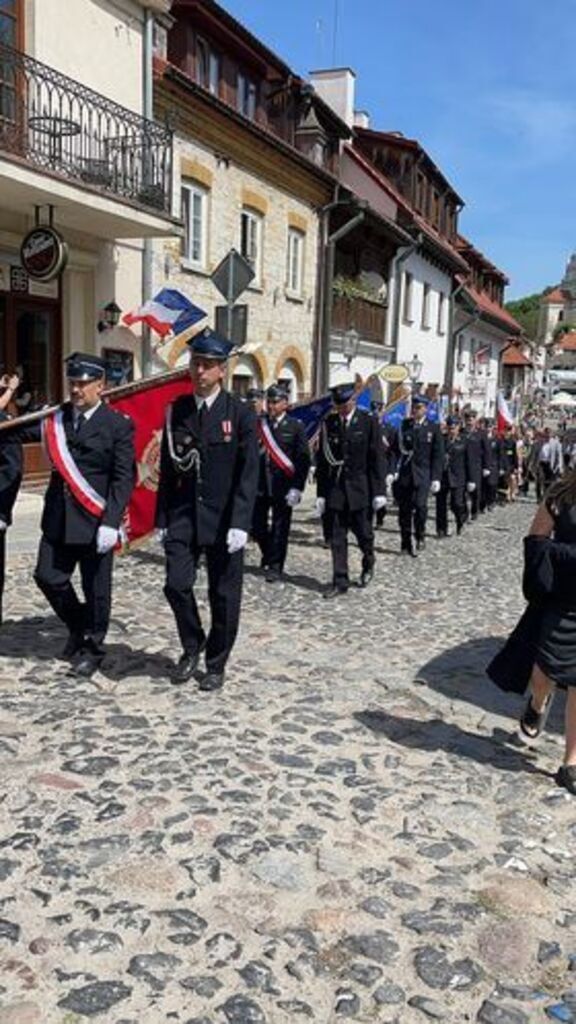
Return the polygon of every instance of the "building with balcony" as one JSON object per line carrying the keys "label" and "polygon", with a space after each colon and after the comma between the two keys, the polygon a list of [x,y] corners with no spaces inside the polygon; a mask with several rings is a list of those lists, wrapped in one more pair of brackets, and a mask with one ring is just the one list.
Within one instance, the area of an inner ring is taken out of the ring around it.
{"label": "building with balcony", "polygon": [[[132,308],[142,302],[144,240],[172,235],[178,228],[172,216],[172,134],[165,126],[147,117],[146,68],[152,66],[152,36],[155,19],[165,17],[171,0],[78,0],[64,4],[58,0],[6,0],[0,6],[0,310],[0,365],[3,371],[19,368],[24,380],[19,411],[60,400],[63,393],[62,357],[74,349],[110,352],[110,359],[122,359],[126,374],[141,372],[141,341],[132,331],[110,324],[115,318],[103,314],[104,307]],[[56,228],[69,254],[63,271],[48,279],[31,262],[23,266],[21,241],[35,224]]]}
{"label": "building with balcony", "polygon": [[171,11],[175,22],[169,33],[165,52],[156,52],[155,111],[161,119],[167,118],[175,129],[178,207],[184,223],[184,239],[157,246],[155,284],[176,287],[207,312],[210,323],[219,323],[224,301],[210,276],[232,247],[249,262],[255,277],[237,302],[245,310],[235,329],[234,340],[243,344],[241,354],[231,362],[231,387],[239,393],[281,379],[290,383],[292,398],[310,393],[317,335],[322,209],[334,198],[342,139],[350,135],[346,124],[283,61],[212,0],[175,0]]}

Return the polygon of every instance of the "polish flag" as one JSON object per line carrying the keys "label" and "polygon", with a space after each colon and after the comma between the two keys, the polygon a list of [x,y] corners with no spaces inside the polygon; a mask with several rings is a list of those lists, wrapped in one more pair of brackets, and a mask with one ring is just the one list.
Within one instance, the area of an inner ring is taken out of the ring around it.
{"label": "polish flag", "polygon": [[498,392],[497,399],[497,433],[503,433],[509,427],[514,425],[514,421],[507,402],[502,392]]}

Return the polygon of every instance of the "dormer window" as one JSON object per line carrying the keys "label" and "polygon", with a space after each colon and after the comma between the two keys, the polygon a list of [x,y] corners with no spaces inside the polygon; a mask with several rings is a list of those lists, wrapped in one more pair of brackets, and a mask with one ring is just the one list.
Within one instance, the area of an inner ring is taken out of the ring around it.
{"label": "dormer window", "polygon": [[249,119],[254,120],[256,115],[257,99],[257,84],[243,72],[238,72],[237,77],[237,108],[239,112]]}
{"label": "dormer window", "polygon": [[198,84],[214,95],[219,95],[220,71],[220,57],[205,40],[197,37],[196,46],[196,76]]}

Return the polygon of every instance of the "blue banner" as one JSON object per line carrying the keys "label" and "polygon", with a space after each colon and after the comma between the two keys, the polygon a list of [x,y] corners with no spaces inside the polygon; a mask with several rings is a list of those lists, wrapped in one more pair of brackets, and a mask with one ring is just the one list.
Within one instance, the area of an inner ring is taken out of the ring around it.
{"label": "blue banner", "polygon": [[326,414],[332,407],[332,397],[328,395],[321,398],[314,399],[310,402],[294,407],[288,411],[287,415],[297,419],[303,424],[309,441],[313,441],[319,430],[321,422]]}

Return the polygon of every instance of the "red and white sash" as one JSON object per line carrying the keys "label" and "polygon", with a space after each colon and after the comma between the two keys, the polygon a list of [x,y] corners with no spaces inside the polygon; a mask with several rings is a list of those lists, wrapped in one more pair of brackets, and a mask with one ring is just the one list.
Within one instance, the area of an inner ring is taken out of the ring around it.
{"label": "red and white sash", "polygon": [[100,496],[82,474],[72,456],[68,444],[63,423],[63,413],[61,408],[44,420],[42,426],[44,443],[50,459],[54,467],[63,478],[75,498],[85,510],[94,516],[101,517],[106,507],[106,500]]}
{"label": "red and white sash", "polygon": [[278,468],[279,468],[289,477],[293,476],[295,472],[295,467],[291,460],[279,445],[273,434],[267,419],[262,418],[258,420],[258,431],[260,439],[265,448],[267,453]]}

